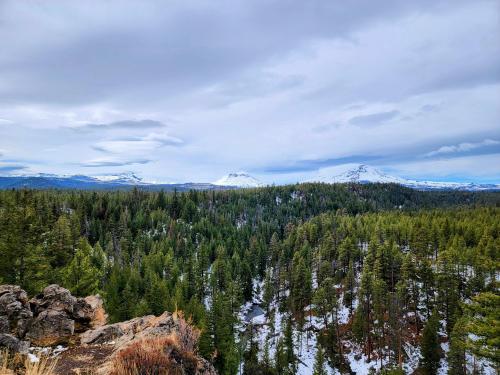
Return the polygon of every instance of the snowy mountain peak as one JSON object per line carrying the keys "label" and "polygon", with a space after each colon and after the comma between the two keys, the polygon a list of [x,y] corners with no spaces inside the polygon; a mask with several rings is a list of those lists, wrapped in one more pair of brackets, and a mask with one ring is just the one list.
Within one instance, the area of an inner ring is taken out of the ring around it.
{"label": "snowy mountain peak", "polygon": [[244,172],[234,172],[225,176],[218,180],[213,183],[214,185],[223,186],[230,186],[246,188],[263,186],[262,182],[250,175]]}
{"label": "snowy mountain peak", "polygon": [[127,184],[142,184],[143,182],[142,178],[139,177],[132,172],[126,172],[117,174],[109,175],[101,175],[93,176],[93,178],[103,182],[109,182]]}
{"label": "snowy mountain peak", "polygon": [[406,180],[393,176],[388,175],[381,171],[373,167],[364,164],[360,164],[349,169],[340,174],[332,176],[320,176],[313,181],[329,183],[344,183],[348,182],[355,183],[371,183],[375,182],[388,183],[395,183],[404,184]]}
{"label": "snowy mountain peak", "polygon": [[360,164],[361,165],[349,166],[348,169],[339,174],[323,174],[311,180],[310,182],[335,183],[394,183],[420,190],[465,190],[469,191],[490,190],[500,190],[500,185],[496,184],[476,184],[468,182],[444,182],[422,181],[413,180],[389,175],[371,166]]}

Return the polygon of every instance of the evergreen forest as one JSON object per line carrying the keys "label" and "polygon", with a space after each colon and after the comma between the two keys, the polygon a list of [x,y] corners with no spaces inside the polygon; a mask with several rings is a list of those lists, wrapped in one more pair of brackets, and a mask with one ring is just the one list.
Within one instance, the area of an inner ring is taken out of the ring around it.
{"label": "evergreen forest", "polygon": [[361,372],[386,374],[425,373],[469,374],[496,373],[500,370],[500,295],[498,287],[500,258],[500,192],[419,191],[392,184],[301,184],[250,189],[181,192],[145,191],[136,188],[126,191],[30,190],[0,190],[0,284],[17,284],[33,296],[51,283],[61,284],[76,296],[102,294],[111,323],[167,311],[180,311],[202,330],[198,351],[222,374],[345,374]]}

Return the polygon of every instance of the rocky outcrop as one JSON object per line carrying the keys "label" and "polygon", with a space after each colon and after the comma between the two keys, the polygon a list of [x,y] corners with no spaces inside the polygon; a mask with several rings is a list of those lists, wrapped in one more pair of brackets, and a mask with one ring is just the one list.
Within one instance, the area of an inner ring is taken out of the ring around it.
{"label": "rocky outcrop", "polygon": [[23,338],[29,326],[33,315],[28,302],[28,297],[25,291],[18,286],[12,285],[0,285],[0,333],[10,334],[17,337]]}
{"label": "rocky outcrop", "polygon": [[29,345],[44,347],[62,344],[67,347],[60,353],[55,374],[66,374],[92,373],[106,375],[122,375],[120,368],[128,368],[129,364],[140,367],[145,364],[140,363],[145,353],[150,358],[156,358],[169,369],[167,373],[179,373],[195,375],[216,375],[215,370],[210,363],[196,354],[199,331],[186,322],[182,317],[166,312],[158,317],[151,315],[137,318],[124,322],[105,325],[107,317],[103,307],[103,300],[98,296],[91,296],[84,298],[75,298],[68,290],[57,285],[49,285],[40,294],[29,300],[26,292],[18,286],[10,285],[0,285],[0,347],[5,347],[14,352],[27,353]]}
{"label": "rocky outcrop", "polygon": [[[195,354],[199,333],[196,329],[189,325],[183,318],[168,312],[157,317],[152,315],[137,318],[127,321],[104,326],[83,333],[80,338],[81,345],[91,348],[100,345],[113,348],[113,354],[96,369],[97,374],[103,374],[113,373],[113,366],[118,359],[122,358],[127,351],[135,350],[150,346],[152,341],[156,343],[161,339],[164,347],[161,352],[174,358],[178,356],[191,359],[190,370],[183,368],[183,373],[205,375],[217,374],[215,370],[209,362]],[[170,337],[170,341],[164,340]],[[169,346],[164,342],[170,342]],[[187,364],[186,360],[181,361]]]}
{"label": "rocky outcrop", "polygon": [[[0,285],[0,333],[13,336],[4,336],[0,342],[0,346],[8,347],[13,350],[24,347],[23,341],[30,341],[32,345],[41,346],[51,346],[61,344],[67,344],[76,338],[75,334],[105,324],[106,318],[102,304],[102,299],[98,296],[92,296],[84,298],[76,298],[66,289],[54,284],[45,288],[42,293],[29,300],[26,292],[18,286],[12,285]],[[14,344],[12,339],[19,339],[19,345]]]}
{"label": "rocky outcrop", "polygon": [[34,320],[30,329],[27,333],[26,338],[31,341],[32,344],[36,346],[51,346],[61,344],[68,344],[74,333],[75,323],[69,316],[63,312],[55,310],[44,310]]}

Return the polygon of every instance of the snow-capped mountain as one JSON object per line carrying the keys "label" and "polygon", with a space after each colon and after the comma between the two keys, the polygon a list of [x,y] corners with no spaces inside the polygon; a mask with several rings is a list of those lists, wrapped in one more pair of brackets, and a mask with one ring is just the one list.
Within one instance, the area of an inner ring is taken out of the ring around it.
{"label": "snow-capped mountain", "polygon": [[114,174],[89,176],[83,175],[60,175],[39,173],[37,174],[15,175],[0,176],[0,189],[18,189],[22,188],[41,189],[72,189],[95,190],[130,189],[134,187],[139,187],[146,190],[184,191],[195,190],[219,190],[263,186],[258,180],[244,173],[233,173],[218,181],[218,184],[192,182],[184,183],[162,183],[146,182],[142,178],[131,172]]}
{"label": "snow-capped mountain", "polygon": [[144,181],[142,179],[132,172],[126,172],[124,173],[108,175],[101,175],[91,176],[94,178],[100,181],[105,182],[110,182],[122,184],[130,184],[135,185],[144,184]]}
{"label": "snow-capped mountain", "polygon": [[374,182],[383,183],[394,183],[403,184],[407,182],[407,180],[397,177],[388,175],[375,168],[367,165],[361,164],[337,175],[331,176],[320,175],[310,182],[337,183],[376,183]]}
{"label": "snow-capped mountain", "polygon": [[91,176],[83,175],[60,175],[40,173],[36,174],[19,175],[11,176],[0,176],[0,188],[23,188],[46,189],[98,189],[125,188],[139,185],[143,186],[147,184],[142,181],[142,179],[129,172],[129,173],[106,175]]}
{"label": "snow-capped mountain", "polygon": [[214,182],[213,184],[219,186],[231,186],[243,188],[260,187],[265,185],[257,179],[250,175],[244,172],[238,172],[236,173],[231,173]]}
{"label": "snow-capped mountain", "polygon": [[310,180],[310,182],[335,183],[394,183],[420,190],[466,190],[470,191],[489,190],[500,190],[500,184],[478,184],[474,183],[421,181],[406,179],[400,177],[389,175],[371,166],[361,164],[353,167],[339,174],[332,176],[321,174],[317,177]]}
{"label": "snow-capped mountain", "polygon": [[[182,183],[159,183],[147,182],[132,172],[114,174],[90,176],[82,175],[68,175],[40,174],[0,176],[0,189],[16,189],[21,188],[44,189],[75,189],[94,190],[129,189],[138,186],[142,189],[149,190],[184,191],[193,190],[219,190],[241,188],[252,188],[266,186],[262,182],[245,172],[231,173],[213,183],[198,183],[194,182]],[[368,165],[351,165],[343,166],[341,171],[336,166],[332,172],[332,168],[326,168],[316,177],[307,182],[336,183],[393,183],[419,190],[462,190],[467,191],[500,190],[500,184],[478,184],[470,182],[440,182],[412,180],[390,175]]]}

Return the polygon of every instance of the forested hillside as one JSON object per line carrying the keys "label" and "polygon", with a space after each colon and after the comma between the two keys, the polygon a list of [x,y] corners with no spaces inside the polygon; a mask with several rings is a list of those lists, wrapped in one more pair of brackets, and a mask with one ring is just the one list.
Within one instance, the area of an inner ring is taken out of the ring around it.
{"label": "forested hillside", "polygon": [[183,310],[202,331],[199,350],[222,374],[249,373],[272,374],[354,372],[367,373],[369,368],[408,372],[418,369],[425,374],[443,373],[458,374],[499,369],[500,355],[498,351],[500,297],[497,285],[500,245],[500,193],[444,192],[420,192],[393,184],[307,184],[228,191],[193,191],[186,193],[147,192],[139,190],[108,192],[11,190],[0,192],[0,283],[19,284],[32,295],[51,283],[60,283],[78,297],[101,292],[112,322],[152,313],[158,315],[165,311]]}

